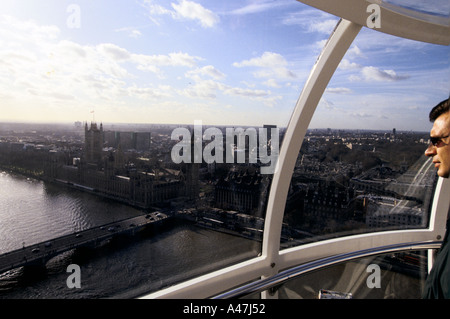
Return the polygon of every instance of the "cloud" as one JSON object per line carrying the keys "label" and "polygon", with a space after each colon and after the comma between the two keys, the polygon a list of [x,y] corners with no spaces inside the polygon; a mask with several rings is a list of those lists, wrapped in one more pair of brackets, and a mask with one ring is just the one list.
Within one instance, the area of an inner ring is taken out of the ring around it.
{"label": "cloud", "polygon": [[160,67],[166,66],[170,66],[174,67],[179,66],[191,68],[196,66],[198,61],[203,60],[199,57],[195,57],[183,52],[175,52],[167,55],[156,55],[134,54],[130,55],[130,61],[136,64],[139,70],[148,71],[157,74],[162,78],[162,73]]}
{"label": "cloud", "polygon": [[165,97],[169,97],[170,95],[171,88],[168,86],[159,86],[158,88],[148,87],[138,87],[134,85],[129,87],[126,90],[128,94],[128,95],[142,99],[160,99]]}
{"label": "cloud", "polygon": [[308,29],[309,32],[316,32],[320,33],[329,34],[335,27],[337,22],[333,19],[329,19],[322,21],[318,21],[309,24]]}
{"label": "cloud", "polygon": [[242,15],[253,14],[262,12],[275,9],[276,8],[282,6],[289,5],[291,4],[290,0],[289,2],[277,0],[277,1],[268,0],[270,1],[258,1],[248,4],[243,7],[231,11],[231,14],[238,15]]}
{"label": "cloud", "polygon": [[[14,18],[0,19],[0,65],[0,96],[14,96],[17,104],[27,105],[34,105],[35,109],[51,107],[56,103],[67,102],[67,107],[72,105],[81,108],[89,104],[100,105],[106,101],[115,105],[124,103],[125,99],[141,100],[171,98],[176,91],[168,85],[162,84],[155,86],[141,81],[144,78],[134,71],[139,70],[154,72],[159,76],[163,67],[182,67],[184,73],[186,68],[194,68],[202,59],[183,52],[174,52],[163,55],[156,55],[136,54],[114,43],[100,43],[96,45],[83,45],[67,40],[61,40],[58,35],[57,28],[50,26],[42,27],[33,23],[26,23]],[[199,72],[216,78],[222,76],[219,71],[210,66],[202,67]]]}
{"label": "cloud", "polygon": [[365,56],[362,52],[360,48],[356,45],[355,45],[349,49],[346,53],[346,56],[355,57],[365,57]]}
{"label": "cloud", "polygon": [[348,114],[351,115],[349,116],[355,117],[359,119],[365,119],[374,117],[374,115],[372,114],[367,113],[363,112],[352,112]]}
{"label": "cloud", "polygon": [[336,88],[327,88],[325,92],[327,93],[342,94],[347,94],[352,93],[352,90],[348,88],[343,87],[340,87]]}
{"label": "cloud", "polygon": [[310,33],[315,32],[323,34],[329,35],[335,27],[339,19],[327,13],[316,10],[310,9],[294,12],[292,12],[283,19],[283,23],[286,25],[297,25],[301,27],[304,31]]}
{"label": "cloud", "polygon": [[113,30],[116,32],[124,32],[128,33],[128,36],[132,38],[138,38],[142,36],[142,34],[138,29],[131,27],[123,27],[125,28],[120,28]]}
{"label": "cloud", "polygon": [[283,56],[279,54],[271,52],[264,52],[262,56],[254,58],[240,62],[237,62],[233,63],[233,66],[238,67],[254,66],[259,67],[274,67],[285,66],[287,63]]}
{"label": "cloud", "polygon": [[378,67],[372,66],[364,66],[354,62],[351,62],[347,59],[343,59],[339,65],[339,69],[345,71],[350,71],[354,70],[358,71],[358,74],[353,74],[349,75],[348,79],[352,82],[360,81],[363,80],[371,82],[371,81],[382,82],[389,82],[405,80],[409,78],[409,75],[401,75],[397,74],[394,70],[383,70]]}
{"label": "cloud", "polygon": [[38,41],[47,41],[56,39],[60,34],[60,29],[53,25],[38,25],[34,20],[20,21],[13,17],[5,15],[0,15],[0,24],[2,27],[2,31],[0,31],[1,38],[8,37],[12,36],[5,30],[14,30],[14,37],[17,41],[30,43],[34,43]]}
{"label": "cloud", "polygon": [[77,43],[71,41],[65,40],[61,40],[63,41],[58,42],[57,47],[58,45],[58,51],[62,53],[66,58],[68,57],[75,58],[75,59],[79,58],[83,59],[86,58],[88,53],[85,47]]}
{"label": "cloud", "polygon": [[340,62],[339,67],[339,69],[345,70],[360,69],[361,67],[362,66],[356,63],[352,62],[351,63],[348,59],[344,59]]}
{"label": "cloud", "polygon": [[185,89],[179,92],[182,95],[192,98],[200,97],[201,98],[208,98],[212,99],[217,97],[217,92],[224,89],[224,85],[220,83],[213,80],[199,80],[199,81]]}
{"label": "cloud", "polygon": [[51,98],[59,100],[75,100],[75,98],[73,95],[69,94],[62,93],[54,91],[46,92],[44,92],[30,88],[26,91],[29,93],[36,96],[39,96]]}
{"label": "cloud", "polygon": [[245,67],[256,67],[260,69],[253,74],[259,78],[269,78],[273,77],[279,79],[292,79],[297,78],[295,74],[287,68],[288,63],[285,58],[281,55],[277,53],[269,52],[264,52],[260,57],[256,57],[251,59],[233,63],[233,66],[238,68]]}
{"label": "cloud", "polygon": [[335,110],[336,108],[333,102],[330,101],[322,96],[319,102],[319,105],[326,108],[326,109],[331,110]]}
{"label": "cloud", "polygon": [[197,3],[190,1],[185,0],[181,0],[178,4],[171,4],[176,13],[174,17],[181,18],[186,18],[192,20],[198,20],[202,27],[208,28],[209,27],[214,27],[218,23],[220,19],[216,14]]}
{"label": "cloud", "polygon": [[144,0],[144,4],[148,9],[150,14],[153,15],[157,15],[172,14],[172,11],[169,10],[164,8],[163,6],[152,3],[155,1],[151,0]]}
{"label": "cloud", "polygon": [[207,80],[199,80],[198,78],[196,82],[186,89],[180,91],[180,95],[181,94],[188,97],[194,98],[198,97],[203,98],[217,98],[217,95],[220,93],[231,96],[237,96],[251,98],[258,98],[267,97],[271,95],[270,91],[261,90],[257,89],[252,89],[229,86],[220,82],[209,79]]}
{"label": "cloud", "polygon": [[203,67],[188,71],[185,76],[192,79],[196,80],[200,80],[201,76],[208,76],[212,78],[217,80],[225,78],[225,74],[224,74],[211,65],[208,65]]}
{"label": "cloud", "polygon": [[282,87],[277,83],[278,82],[274,79],[269,79],[263,83],[265,85],[269,87],[278,88]]}
{"label": "cloud", "polygon": [[242,96],[249,97],[264,97],[269,96],[271,92],[270,91],[258,90],[246,89],[234,87],[232,88],[228,88],[224,90],[224,93],[230,95]]}
{"label": "cloud", "polygon": [[108,43],[105,43],[98,45],[99,51],[103,53],[111,58],[116,61],[126,60],[130,58],[131,56],[129,52],[127,50],[120,47],[114,44]]}
{"label": "cloud", "polygon": [[[0,63],[5,71],[0,71],[0,96],[19,96],[24,105],[33,100],[35,108],[53,107],[64,102],[66,107],[75,106],[80,109],[89,108],[94,104],[103,107],[117,108],[124,111],[126,105],[139,105],[145,101],[151,100],[160,103],[177,101],[181,96],[197,99],[215,99],[219,96],[231,98],[234,103],[254,101],[259,105],[274,106],[282,97],[263,89],[230,85],[219,82],[226,79],[226,75],[212,65],[198,66],[203,58],[183,52],[174,52],[166,54],[138,54],[114,43],[101,43],[94,45],[85,45],[51,36],[43,41],[30,40],[23,34],[24,40],[20,39],[20,32],[10,26],[7,33],[10,41],[0,49]],[[235,64],[241,67],[255,67],[259,69],[259,76],[293,77],[292,73],[287,68],[287,61],[279,54],[268,52],[259,57]],[[178,67],[178,81],[183,75],[192,82],[186,88],[174,86],[174,82],[161,82],[154,85],[146,80],[148,76],[135,71],[141,71],[154,73],[161,78],[165,67]],[[277,87],[276,81],[270,78],[264,83],[272,87]],[[133,29],[121,29],[116,31],[128,31]],[[19,20],[14,25],[22,25]]]}
{"label": "cloud", "polygon": [[403,80],[409,78],[409,76],[403,75],[399,75],[393,70],[382,70],[376,67],[370,66],[366,67],[362,67],[361,73],[363,77],[366,81],[389,81],[387,82]]}
{"label": "cloud", "polygon": [[154,0],[145,0],[144,5],[147,9],[150,15],[150,19],[156,24],[159,25],[160,24],[156,17],[165,15],[169,16],[173,19],[180,20],[185,19],[197,21],[203,28],[209,28],[213,27],[218,24],[220,20],[219,16],[210,10],[205,8],[201,5],[195,2],[186,0],[179,0],[178,3],[171,3],[172,10],[166,8],[158,4],[154,4]]}
{"label": "cloud", "polygon": [[134,29],[130,31],[129,36],[133,38],[138,38],[143,34],[138,30]]}

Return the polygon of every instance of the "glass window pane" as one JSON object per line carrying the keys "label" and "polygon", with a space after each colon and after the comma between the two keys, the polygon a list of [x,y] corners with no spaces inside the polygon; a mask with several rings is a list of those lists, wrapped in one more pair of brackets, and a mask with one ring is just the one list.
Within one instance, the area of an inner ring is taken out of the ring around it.
{"label": "glass window pane", "polygon": [[405,8],[419,12],[422,12],[430,14],[442,16],[450,18],[450,5],[448,1],[444,0],[440,0],[428,1],[426,4],[421,1],[415,0],[383,0],[382,2],[392,5]]}
{"label": "glass window pane", "polygon": [[391,36],[363,29],[343,59],[322,98],[314,115],[302,145],[294,170],[285,211],[282,246],[289,247],[326,238],[384,230],[422,228],[428,227],[430,208],[437,176],[431,160],[424,155],[431,126],[427,118],[430,109],[448,96],[447,74],[449,70],[448,47],[424,44],[408,40],[398,40]]}
{"label": "glass window pane", "polygon": [[[252,3],[239,1],[117,1],[78,1],[72,4],[49,1],[40,2],[21,0],[4,5],[0,19],[0,97],[2,101],[0,116],[0,193],[0,254],[22,249],[41,253],[49,251],[49,246],[33,247],[43,241],[56,247],[55,238],[71,234],[78,243],[84,240],[91,229],[102,234],[119,233],[138,225],[130,221],[120,229],[106,224],[138,216],[155,225],[146,232],[104,240],[95,250],[75,249],[49,260],[46,267],[50,275],[31,282],[26,280],[31,268],[16,268],[1,275],[7,289],[0,293],[7,297],[89,297],[130,296],[155,290],[257,256],[261,253],[261,243],[267,199],[277,152],[299,93],[320,50],[321,45],[338,20],[294,1]],[[52,289],[67,279],[66,267],[69,263],[80,264],[83,289]]]}
{"label": "glass window pane", "polygon": [[298,277],[285,283],[278,289],[280,299],[297,299],[340,298],[363,299],[420,299],[427,274],[427,251],[414,251],[389,254],[365,258],[352,261],[321,269]]}

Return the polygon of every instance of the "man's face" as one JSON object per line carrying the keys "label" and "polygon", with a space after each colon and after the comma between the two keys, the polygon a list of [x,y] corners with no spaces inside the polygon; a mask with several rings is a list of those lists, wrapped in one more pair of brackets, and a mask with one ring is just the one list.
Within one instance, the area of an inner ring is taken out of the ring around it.
{"label": "man's face", "polygon": [[450,132],[450,112],[447,112],[438,117],[435,121],[430,133],[430,137],[435,138],[440,138],[436,145],[430,144],[426,151],[425,150],[425,155],[432,157],[432,160],[438,170],[437,174],[442,177],[448,178],[450,174]]}

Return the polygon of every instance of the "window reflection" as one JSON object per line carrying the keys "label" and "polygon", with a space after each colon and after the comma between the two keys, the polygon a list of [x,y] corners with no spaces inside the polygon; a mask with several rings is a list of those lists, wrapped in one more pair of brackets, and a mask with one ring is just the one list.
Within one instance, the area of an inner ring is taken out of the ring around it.
{"label": "window reflection", "polygon": [[280,299],[319,299],[319,292],[323,298],[381,299],[420,299],[427,272],[427,264],[426,251],[413,251],[388,254],[360,259],[340,264],[309,273],[287,282],[278,290]]}
{"label": "window reflection", "polygon": [[[150,225],[129,235],[118,236],[87,251],[74,249],[68,252],[70,262],[80,264],[83,271],[83,285],[90,288],[77,295],[77,291],[67,290],[64,297],[120,296],[135,297],[141,293],[146,293],[258,256],[261,251],[266,205],[272,175],[260,173],[266,162],[249,163],[248,155],[251,151],[248,141],[244,146],[237,145],[238,136],[229,145],[224,138],[222,149],[231,149],[234,155],[241,151],[247,155],[241,164],[235,155],[232,163],[208,163],[203,160],[198,163],[174,163],[170,156],[170,149],[178,142],[170,138],[175,125],[103,125],[91,124],[61,125],[8,124],[0,129],[0,159],[2,191],[10,196],[2,196],[1,214],[7,214],[12,203],[21,203],[16,207],[36,207],[37,214],[30,214],[30,209],[17,210],[9,227],[4,227],[7,233],[14,232],[14,236],[6,236],[0,248],[3,252],[18,250],[24,245],[36,244],[78,231],[93,229],[99,234],[112,232],[107,223],[143,214]],[[126,280],[119,280],[111,290],[108,284],[116,277],[111,275],[133,268],[140,269]],[[50,277],[36,284],[48,285],[46,297],[57,297],[53,288],[60,278]],[[13,285],[1,295],[11,297],[33,297]],[[35,186],[32,193],[13,172],[27,175]],[[65,230],[57,235],[49,234],[48,219]],[[23,274],[19,271],[6,275],[1,281],[21,280]],[[272,154],[271,139],[264,139],[263,147],[268,147],[265,153]],[[30,220],[38,231],[35,237],[30,238],[29,225]],[[27,231],[20,232],[13,228],[23,224]],[[53,271],[55,260],[50,260],[46,266]],[[38,139],[47,140],[38,146],[33,142]],[[211,141],[202,140],[202,150]],[[17,194],[14,198],[7,189],[14,189]],[[41,217],[42,210],[50,215]],[[108,268],[108,264],[115,264],[114,269]],[[110,269],[104,272],[97,269]],[[86,268],[96,270],[87,272]],[[88,258],[94,255],[99,258]]]}
{"label": "window reflection", "polygon": [[450,17],[450,5],[448,1],[444,0],[440,0],[428,1],[425,4],[423,1],[411,0],[383,0],[385,3],[397,6],[406,8],[411,10],[439,15]]}
{"label": "window reflection", "polygon": [[432,163],[423,155],[423,150],[426,146],[427,138],[425,133],[373,131],[329,130],[310,130],[304,140],[292,178],[285,212],[283,246],[291,246],[324,238],[383,230],[421,228],[427,227],[429,210],[436,176]]}

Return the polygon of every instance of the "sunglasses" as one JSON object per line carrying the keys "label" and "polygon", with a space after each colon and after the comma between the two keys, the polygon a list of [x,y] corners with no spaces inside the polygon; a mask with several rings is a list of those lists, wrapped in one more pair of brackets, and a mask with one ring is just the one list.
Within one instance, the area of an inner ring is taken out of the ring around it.
{"label": "sunglasses", "polygon": [[430,135],[430,143],[434,146],[439,147],[443,145],[448,145],[448,143],[443,142],[443,139],[448,138],[450,135],[446,135],[448,136],[440,137],[431,137]]}

